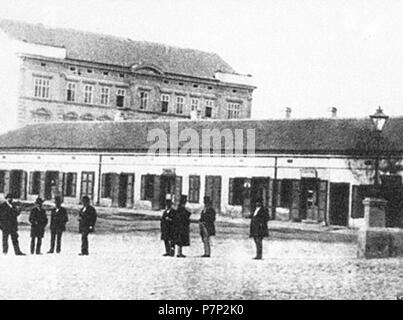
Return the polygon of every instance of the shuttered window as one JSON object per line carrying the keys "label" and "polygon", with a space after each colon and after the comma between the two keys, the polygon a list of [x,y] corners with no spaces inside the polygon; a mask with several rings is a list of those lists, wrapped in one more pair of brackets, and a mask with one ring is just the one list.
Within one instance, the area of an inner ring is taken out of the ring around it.
{"label": "shuttered window", "polygon": [[34,195],[39,195],[40,191],[41,181],[41,174],[39,171],[35,171],[30,173],[30,181],[29,194]]}
{"label": "shuttered window", "polygon": [[246,178],[230,178],[229,181],[229,202],[228,200],[229,205],[242,205],[243,203],[243,198],[244,184],[246,180]]}
{"label": "shuttered window", "polygon": [[64,196],[69,197],[75,197],[76,195],[77,173],[68,172],[65,177],[65,181]]}
{"label": "shuttered window", "polygon": [[103,174],[102,175],[102,182],[101,197],[104,198],[111,198],[112,196],[112,174],[110,173],[105,173]]}
{"label": "shuttered window", "polygon": [[95,173],[93,172],[82,172],[81,181],[81,198],[85,195],[87,195],[91,200],[93,196],[94,184],[94,179]]}
{"label": "shuttered window", "polygon": [[189,186],[188,201],[191,203],[199,203],[200,185],[200,176],[195,175],[191,175],[190,177],[189,175]]}
{"label": "shuttered window", "polygon": [[5,171],[0,171],[0,193],[4,193],[5,179]]}
{"label": "shuttered window", "polygon": [[141,178],[141,200],[147,200],[151,201],[153,199],[154,191],[154,179],[155,175],[148,174],[146,175],[142,175]]}

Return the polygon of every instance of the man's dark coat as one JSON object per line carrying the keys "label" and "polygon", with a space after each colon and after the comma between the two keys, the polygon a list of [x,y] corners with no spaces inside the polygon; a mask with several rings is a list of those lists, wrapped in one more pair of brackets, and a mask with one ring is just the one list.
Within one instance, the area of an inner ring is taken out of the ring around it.
{"label": "man's dark coat", "polygon": [[216,217],[216,213],[213,207],[207,207],[203,209],[201,213],[200,219],[199,221],[205,224],[209,236],[214,236],[215,234],[215,224],[214,224]]}
{"label": "man's dark coat", "polygon": [[30,211],[29,221],[31,224],[31,237],[34,237],[43,238],[45,230],[45,228],[48,222],[48,217],[47,219],[46,211],[42,208],[35,207]]}
{"label": "man's dark coat", "polygon": [[161,218],[161,240],[173,240],[174,236],[174,231],[173,218],[175,214],[175,210],[172,208],[164,210],[164,211]]}
{"label": "man's dark coat", "polygon": [[179,207],[178,209],[173,216],[174,234],[174,243],[179,246],[189,246],[190,244],[190,217],[191,213],[184,207]]}
{"label": "man's dark coat", "polygon": [[261,207],[258,212],[255,216],[253,216],[254,212],[252,213],[250,227],[250,237],[268,237],[269,235],[268,228],[267,224],[270,218],[267,208]]}
{"label": "man's dark coat", "polygon": [[18,223],[17,218],[20,213],[19,212],[16,207],[12,203],[12,208],[5,202],[3,202],[0,206],[0,229],[7,233],[12,233],[17,232],[18,228]]}
{"label": "man's dark coat", "polygon": [[90,205],[85,209],[85,207],[81,208],[79,214],[79,232],[82,233],[88,233],[92,231],[95,225],[97,217],[97,214],[95,208]]}
{"label": "man's dark coat", "polygon": [[66,224],[68,220],[68,217],[66,209],[62,207],[60,207],[58,212],[57,213],[57,208],[53,208],[51,212],[50,230],[53,232],[57,233],[64,232],[66,229]]}

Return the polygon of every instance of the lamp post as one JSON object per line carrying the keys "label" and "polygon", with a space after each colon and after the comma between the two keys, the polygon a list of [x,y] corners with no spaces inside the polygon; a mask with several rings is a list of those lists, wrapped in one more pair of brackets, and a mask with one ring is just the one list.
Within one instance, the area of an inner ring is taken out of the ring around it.
{"label": "lamp post", "polygon": [[377,198],[379,195],[380,184],[379,183],[379,167],[381,152],[380,144],[381,142],[382,132],[385,126],[387,121],[389,118],[388,116],[384,114],[382,108],[379,106],[375,113],[376,114],[370,115],[370,120],[371,118],[376,134],[376,147],[375,154],[376,152],[375,165],[374,190]]}

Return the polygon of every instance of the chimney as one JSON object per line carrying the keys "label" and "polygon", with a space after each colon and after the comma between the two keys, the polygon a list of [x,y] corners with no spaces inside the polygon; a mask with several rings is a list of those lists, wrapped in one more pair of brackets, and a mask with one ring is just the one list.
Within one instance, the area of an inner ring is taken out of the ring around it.
{"label": "chimney", "polygon": [[332,107],[331,110],[331,117],[333,118],[337,118],[337,113],[338,109],[336,107]]}
{"label": "chimney", "polygon": [[286,115],[286,119],[290,119],[291,117],[292,109],[290,107],[286,107],[285,111]]}

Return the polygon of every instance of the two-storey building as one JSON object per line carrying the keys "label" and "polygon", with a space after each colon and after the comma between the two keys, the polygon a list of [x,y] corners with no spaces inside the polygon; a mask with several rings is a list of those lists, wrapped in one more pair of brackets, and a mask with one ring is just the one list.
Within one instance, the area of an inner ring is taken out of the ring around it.
{"label": "two-storey building", "polygon": [[0,19],[0,40],[2,51],[0,69],[2,111],[9,119],[7,123],[19,127],[30,123],[48,121],[154,119],[158,118],[171,119],[196,118],[227,119],[236,119],[249,118],[251,114],[252,94],[255,88],[251,83],[251,77],[237,74],[234,69],[216,54],[192,49],[185,49],[166,45],[68,29],[52,28],[41,25]]}

